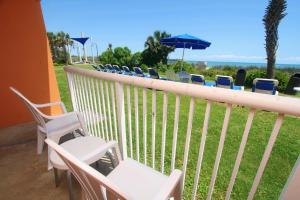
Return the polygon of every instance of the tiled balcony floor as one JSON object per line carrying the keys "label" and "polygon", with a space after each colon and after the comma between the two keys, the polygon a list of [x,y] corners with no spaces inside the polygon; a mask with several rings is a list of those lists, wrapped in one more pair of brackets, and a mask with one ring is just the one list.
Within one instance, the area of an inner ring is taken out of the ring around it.
{"label": "tiled balcony floor", "polygon": [[[61,179],[60,186],[55,188],[53,170],[47,171],[47,148],[44,148],[43,155],[37,155],[36,150],[36,141],[30,141],[26,143],[5,147],[0,147],[0,200],[16,200],[20,199],[25,200],[69,200],[65,173],[60,173]],[[73,188],[76,200],[81,198],[79,186],[73,178]],[[106,163],[101,163],[99,167],[103,167]]]}

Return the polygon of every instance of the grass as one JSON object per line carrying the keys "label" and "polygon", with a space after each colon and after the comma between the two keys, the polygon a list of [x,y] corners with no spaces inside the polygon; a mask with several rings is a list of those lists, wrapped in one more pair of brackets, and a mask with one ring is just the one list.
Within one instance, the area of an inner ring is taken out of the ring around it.
{"label": "grass", "polygon": [[[287,116],[285,118],[275,145],[254,199],[277,199],[300,152],[300,139],[298,131],[300,127],[299,119]],[[262,157],[276,118],[276,114],[259,110],[255,115],[254,121],[251,129],[238,175],[232,193],[231,199],[246,199]],[[234,164],[249,111],[247,108],[234,106],[232,112],[226,137],[221,161],[213,195],[213,199],[224,199]],[[212,107],[206,144],[197,196],[197,200],[206,198],[216,155],[225,112],[225,105],[220,103],[214,103]],[[196,100],[194,112],[193,126],[190,147],[185,188],[185,199],[191,199],[200,141],[206,103],[204,100]],[[186,138],[187,126],[190,98],[186,97],[181,97],[180,113],[177,148],[176,155],[176,168],[182,169],[185,142]],[[167,175],[170,172],[175,104],[175,96],[170,94],[168,100],[167,129],[166,138],[165,171]],[[157,96],[156,145],[156,169],[160,170],[162,126],[162,114],[163,96],[162,92],[158,92]],[[69,111],[72,110],[65,73],[62,66],[56,66],[55,70],[57,77],[61,98],[65,103]],[[151,149],[151,115],[152,92],[147,89],[147,163],[150,167],[152,158]],[[144,162],[143,153],[142,112],[142,90],[139,88],[139,121],[140,129],[139,133],[140,143],[140,161]],[[133,141],[135,141],[135,119],[132,100],[131,104]],[[91,67],[86,65],[80,65],[79,67],[91,69]],[[133,157],[136,158],[136,150],[134,147]],[[131,99],[133,99],[133,90],[131,90]]]}

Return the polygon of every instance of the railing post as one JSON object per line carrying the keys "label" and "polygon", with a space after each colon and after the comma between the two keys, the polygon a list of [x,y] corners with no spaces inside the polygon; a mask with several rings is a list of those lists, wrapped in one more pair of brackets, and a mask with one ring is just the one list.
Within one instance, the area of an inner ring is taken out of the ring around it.
{"label": "railing post", "polygon": [[126,132],[125,117],[125,113],[124,94],[124,87],[122,83],[116,82],[116,96],[117,110],[118,126],[120,141],[119,145],[122,153],[123,159],[126,159],[127,157],[127,149]]}
{"label": "railing post", "polygon": [[73,75],[71,75],[68,71],[67,73],[67,80],[70,94],[71,98],[71,100],[74,111],[79,111],[77,106],[78,106],[75,98],[74,89]]}
{"label": "railing post", "polygon": [[294,199],[298,199],[300,195],[299,187],[300,181],[300,156],[298,156],[298,158],[291,173],[285,186],[281,194],[279,199],[282,200]]}

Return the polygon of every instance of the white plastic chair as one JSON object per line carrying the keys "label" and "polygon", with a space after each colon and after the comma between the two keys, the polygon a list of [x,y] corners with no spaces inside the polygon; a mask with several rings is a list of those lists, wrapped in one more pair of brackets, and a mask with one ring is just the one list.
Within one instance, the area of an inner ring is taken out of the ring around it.
{"label": "white plastic chair", "polygon": [[[50,138],[57,143],[59,143],[59,139],[63,136],[74,131],[80,129],[84,136],[87,132],[85,125],[81,116],[78,112],[73,112],[67,113],[65,106],[62,102],[58,102],[43,104],[35,104],[30,101],[17,90],[11,86],[10,88],[22,101],[31,112],[34,118],[37,123],[37,154],[41,154],[43,149],[45,137]],[[62,109],[64,113],[56,116],[52,116],[46,115],[39,110],[41,108],[55,106],[59,105]],[[48,169],[53,168],[49,160],[49,156],[52,148],[48,148]]]}
{"label": "white plastic chair", "polygon": [[118,166],[106,177],[68,152],[61,146],[58,145],[50,139],[46,139],[46,143],[53,148],[66,164],[69,168],[80,184],[82,189],[82,195],[83,199],[96,200],[113,200],[117,199],[124,200],[165,200],[173,197],[176,200],[181,200],[182,180],[182,172],[178,170],[174,170],[170,176],[167,176],[160,173],[151,168],[131,159],[121,160],[121,158],[117,143],[113,141],[107,143],[102,147],[104,152],[111,148],[114,151],[119,161]]}

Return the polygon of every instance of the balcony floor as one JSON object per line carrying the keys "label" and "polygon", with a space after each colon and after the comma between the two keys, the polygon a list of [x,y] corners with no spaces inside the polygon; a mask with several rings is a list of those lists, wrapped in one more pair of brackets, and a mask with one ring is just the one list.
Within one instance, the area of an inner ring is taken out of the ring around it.
{"label": "balcony floor", "polygon": [[[53,170],[47,171],[47,145],[42,155],[37,155],[36,150],[36,141],[30,141],[23,144],[14,145],[6,147],[0,147],[0,199],[13,200],[21,199],[24,200],[36,200],[34,199],[43,200],[69,200],[65,173],[60,172],[61,181],[59,186],[55,188]],[[73,178],[73,188],[76,200],[81,198],[79,186]],[[107,163],[100,163],[100,169],[109,169],[102,165],[107,165]],[[104,174],[110,173],[106,170]]]}

